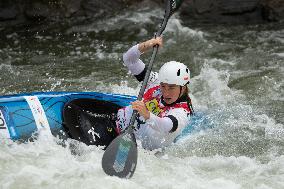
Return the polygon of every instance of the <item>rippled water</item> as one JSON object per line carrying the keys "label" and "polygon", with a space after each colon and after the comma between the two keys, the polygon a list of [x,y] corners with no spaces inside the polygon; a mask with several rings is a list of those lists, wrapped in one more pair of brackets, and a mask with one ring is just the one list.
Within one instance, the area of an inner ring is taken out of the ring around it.
{"label": "rippled water", "polygon": [[[182,23],[177,16],[171,18],[164,34],[164,46],[160,51],[154,65],[155,72],[166,61],[174,60],[183,62],[190,67],[192,74],[190,89],[195,109],[203,113],[207,121],[199,124],[212,124],[214,128],[201,131],[184,138],[158,156],[139,148],[138,164],[134,177],[130,180],[123,180],[105,175],[101,168],[102,151],[98,148],[78,144],[74,141],[68,141],[65,148],[57,144],[57,139],[41,137],[35,142],[23,144],[5,142],[0,147],[0,188],[186,188],[203,189],[207,188],[248,189],[284,189],[284,48],[284,25],[279,23],[250,26],[189,26],[189,23]],[[39,91],[97,91],[137,95],[139,88],[138,83],[130,76],[122,65],[122,53],[135,43],[153,36],[163,11],[155,9],[150,11],[146,8],[139,11],[130,11],[99,21],[93,21],[42,27],[34,26],[29,29],[22,27],[15,29],[1,28],[0,59],[0,95],[6,94]],[[81,155],[72,155],[69,145],[77,148]],[[142,57],[147,64],[150,57],[150,52]]]}

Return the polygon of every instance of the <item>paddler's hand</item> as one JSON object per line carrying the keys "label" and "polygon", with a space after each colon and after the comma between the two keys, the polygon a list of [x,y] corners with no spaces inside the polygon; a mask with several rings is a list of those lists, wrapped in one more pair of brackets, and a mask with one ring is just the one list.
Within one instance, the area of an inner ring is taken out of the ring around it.
{"label": "paddler's hand", "polygon": [[132,107],[133,109],[138,111],[140,115],[144,117],[145,121],[146,120],[150,118],[150,113],[147,109],[144,102],[142,101],[136,101],[131,103],[132,105]]}
{"label": "paddler's hand", "polygon": [[158,45],[160,48],[163,44],[163,40],[162,37],[158,37],[151,39],[147,41],[143,42],[138,45],[138,48],[141,53],[144,53],[150,49],[151,49],[156,45]]}

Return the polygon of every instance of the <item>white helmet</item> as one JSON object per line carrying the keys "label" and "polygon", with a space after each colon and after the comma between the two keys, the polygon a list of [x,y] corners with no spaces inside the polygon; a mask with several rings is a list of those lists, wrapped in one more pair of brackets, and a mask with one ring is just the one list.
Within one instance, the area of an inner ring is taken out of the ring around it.
{"label": "white helmet", "polygon": [[189,83],[190,76],[190,72],[186,65],[185,65],[182,63],[174,61],[171,61],[166,63],[160,68],[159,73],[159,81],[164,83],[171,84],[175,84],[180,86],[184,86]]}

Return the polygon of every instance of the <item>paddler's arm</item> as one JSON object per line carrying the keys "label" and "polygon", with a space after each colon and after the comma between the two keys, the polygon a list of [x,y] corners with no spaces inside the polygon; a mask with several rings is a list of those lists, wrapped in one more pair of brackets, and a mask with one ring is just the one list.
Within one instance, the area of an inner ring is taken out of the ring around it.
{"label": "paddler's arm", "polygon": [[162,37],[156,37],[158,38],[154,38],[147,41],[143,42],[138,45],[138,49],[141,53],[142,54],[153,48],[155,45],[159,45],[161,47],[163,43]]}
{"label": "paddler's arm", "polygon": [[155,130],[161,132],[165,134],[176,132],[180,132],[188,125],[190,117],[189,118],[190,115],[182,109],[181,108],[178,108],[170,110],[168,115],[162,118],[159,117],[151,113],[149,119],[146,120],[146,123]]}
{"label": "paddler's arm", "polygon": [[123,59],[124,63],[128,68],[132,74],[136,77],[138,81],[143,81],[144,78],[146,73],[147,68],[143,62],[139,59],[141,55],[142,54],[151,49],[156,45],[162,46],[162,39],[161,37],[157,37],[157,38],[146,41],[138,44],[130,48],[127,52],[123,54]]}
{"label": "paddler's arm", "polygon": [[188,125],[190,118],[190,117],[189,113],[188,113],[181,108],[170,109],[167,116],[161,118],[151,113],[149,119],[146,120],[147,125],[149,125],[152,129],[165,134],[177,132],[179,133]]}
{"label": "paddler's arm", "polygon": [[150,115],[149,119],[146,120],[146,123],[155,130],[159,132],[161,132],[165,134],[171,133],[176,131],[178,127],[178,121],[176,117],[174,116],[168,116],[161,118],[157,116],[152,113],[150,113]]}
{"label": "paddler's arm", "polygon": [[[172,111],[172,114],[165,117],[161,118],[148,111],[143,101],[136,101],[131,103],[133,109],[138,111],[141,116],[143,116],[146,121],[146,123],[149,123],[149,126],[153,128],[155,130],[159,132],[161,132],[165,134],[169,133],[174,132],[179,128],[177,127],[181,127],[183,128],[187,123],[187,114],[182,110],[169,110]],[[186,119],[181,119],[184,117]],[[179,114],[179,116],[177,115],[174,114]]]}

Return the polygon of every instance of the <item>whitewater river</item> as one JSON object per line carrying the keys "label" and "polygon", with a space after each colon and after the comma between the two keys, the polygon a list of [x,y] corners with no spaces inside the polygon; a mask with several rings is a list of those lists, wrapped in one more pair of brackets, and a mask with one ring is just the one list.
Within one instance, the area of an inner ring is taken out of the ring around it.
{"label": "whitewater river", "polygon": [[[256,26],[192,26],[187,23],[182,23],[177,15],[170,19],[164,38],[164,47],[160,50],[154,65],[155,72],[165,61],[176,60],[188,65],[192,74],[190,90],[195,110],[203,113],[205,117],[201,118],[200,127],[212,127],[185,137],[158,156],[139,148],[137,169],[132,179],[124,180],[106,175],[101,168],[101,159],[104,152],[100,149],[71,141],[66,142],[67,147],[59,146],[55,137],[48,138],[41,136],[34,142],[19,144],[7,141],[1,141],[0,150],[0,189],[13,189],[64,188],[70,189],[113,188],[159,188],[163,189],[178,188],[203,189],[284,189],[284,31],[284,24],[275,23]],[[154,33],[163,14],[162,10],[146,10],[130,11],[98,21],[78,21],[71,24],[40,26],[35,26],[28,29],[24,27],[12,28],[0,27],[0,95],[38,91],[95,91],[137,95],[139,89],[139,85],[122,64],[122,53],[137,42],[150,38]],[[69,145],[75,146],[81,155],[72,155]],[[144,61],[148,64],[151,53],[142,56]]]}

